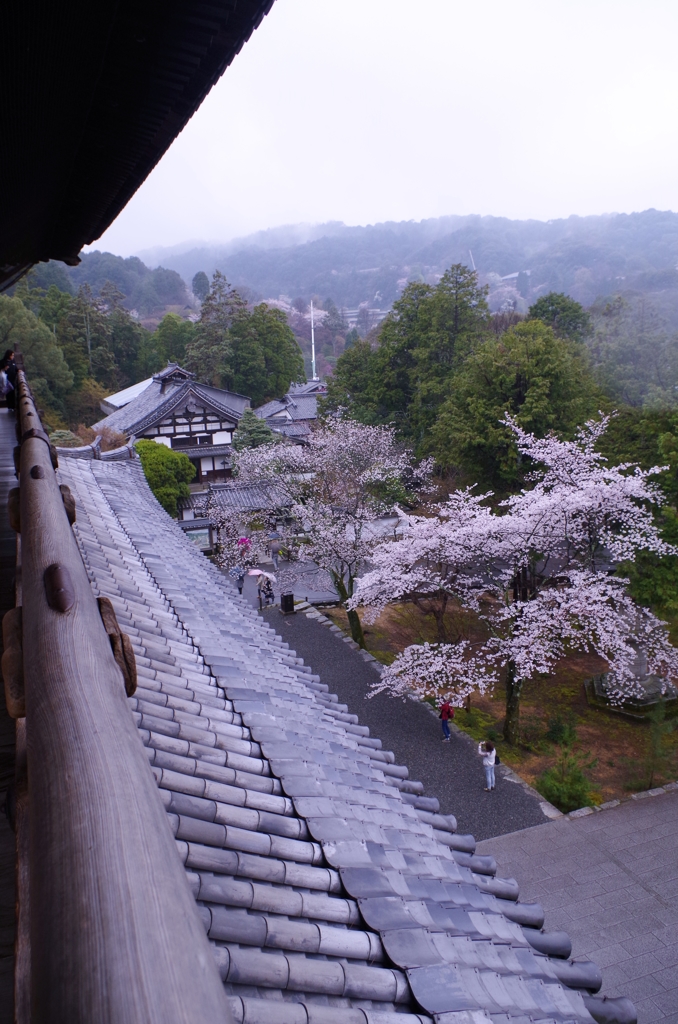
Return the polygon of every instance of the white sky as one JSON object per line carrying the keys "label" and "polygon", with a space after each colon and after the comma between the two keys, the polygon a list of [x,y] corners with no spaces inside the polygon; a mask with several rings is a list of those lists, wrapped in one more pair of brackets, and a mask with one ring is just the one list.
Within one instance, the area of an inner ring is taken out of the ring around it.
{"label": "white sky", "polygon": [[648,208],[678,209],[678,3],[671,0],[403,0],[279,0],[142,188],[95,247],[127,255],[143,248],[192,240],[224,241],[255,230],[291,223],[337,220],[356,224],[470,213],[541,219]]}

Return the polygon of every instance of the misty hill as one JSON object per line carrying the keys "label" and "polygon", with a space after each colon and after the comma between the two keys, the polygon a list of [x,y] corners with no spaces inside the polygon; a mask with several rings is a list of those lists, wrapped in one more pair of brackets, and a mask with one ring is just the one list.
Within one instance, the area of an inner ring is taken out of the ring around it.
{"label": "misty hill", "polygon": [[81,286],[88,285],[96,297],[106,282],[112,282],[125,297],[122,304],[129,310],[136,310],[142,320],[169,307],[184,307],[189,301],[189,295],[184,281],[176,270],[156,266],[152,270],[137,257],[124,258],[111,254],[96,251],[82,255],[81,265],[72,268],[55,261],[37,265],[31,273],[31,286],[46,288],[53,284],[63,291],[75,294]]}
{"label": "misty hill", "polygon": [[123,305],[137,311],[150,327],[167,309],[186,310],[192,278],[199,269],[210,275],[217,268],[250,299],[330,297],[339,308],[355,309],[362,303],[388,310],[408,280],[422,280],[435,285],[446,268],[454,263],[475,264],[482,284],[489,284],[491,309],[512,308],[522,312],[540,295],[552,290],[566,292],[588,307],[598,298],[614,294],[651,296],[653,310],[672,328],[678,328],[678,213],[649,210],[641,213],[570,218],[546,222],[475,216],[452,216],[415,222],[386,223],[363,227],[349,227],[335,222],[323,225],[292,225],[264,231],[222,245],[190,244],[153,249],[127,259],[102,252],[87,253],[75,269],[56,262],[39,265],[33,272],[33,286],[47,287],[51,282],[70,292],[87,283],[96,295],[106,280],[112,281],[126,297]]}
{"label": "misty hill", "polygon": [[481,281],[490,285],[490,304],[496,310],[509,304],[521,311],[545,291],[565,291],[588,307],[597,297],[620,293],[652,293],[657,307],[678,327],[678,213],[650,210],[639,213],[567,218],[548,222],[511,220],[497,217],[453,216],[417,222],[384,223],[365,227],[348,227],[339,223],[316,226],[300,225],[265,231],[221,246],[207,245],[150,250],[142,255],[147,262],[177,271],[187,283],[197,271],[221,270],[234,286],[249,289],[253,298],[330,296],[339,307],[356,308],[362,301],[385,310],[397,298],[407,280],[420,279],[435,285],[446,268],[456,262],[476,265]]}

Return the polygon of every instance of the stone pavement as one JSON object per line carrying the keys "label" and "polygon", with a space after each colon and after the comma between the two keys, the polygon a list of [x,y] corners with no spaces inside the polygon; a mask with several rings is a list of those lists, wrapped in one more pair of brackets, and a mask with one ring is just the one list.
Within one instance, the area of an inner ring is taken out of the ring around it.
{"label": "stone pavement", "polygon": [[575,819],[565,818],[478,844],[477,853],[495,855],[500,873],[520,878],[522,900],[539,900],[545,909],[548,929],[565,929],[573,941],[573,956],[591,958],[602,968],[604,982],[601,994],[627,995],[637,1006],[640,1024],[678,1024],[678,791],[659,796],[626,801],[616,807]]}
{"label": "stone pavement", "polygon": [[377,677],[375,669],[330,630],[301,614],[282,616],[278,608],[273,606],[263,612],[264,618],[289,645],[354,714],[394,753],[399,763],[407,765],[411,778],[423,782],[426,795],[438,797],[442,813],[455,815],[460,833],[472,832],[479,840],[539,824],[546,820],[538,798],[497,772],[497,789],[492,793],[484,793],[484,777],[480,758],[465,734],[453,733],[450,744],[443,744],[439,720],[424,704],[410,701],[404,702],[384,694],[366,700],[370,685]]}

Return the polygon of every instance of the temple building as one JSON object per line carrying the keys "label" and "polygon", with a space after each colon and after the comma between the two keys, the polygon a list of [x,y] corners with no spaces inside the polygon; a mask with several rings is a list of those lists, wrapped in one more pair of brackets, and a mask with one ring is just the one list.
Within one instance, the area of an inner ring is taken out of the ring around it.
{"label": "temple building", "polygon": [[[138,439],[148,439],[185,453],[197,469],[196,481],[200,483],[223,481],[230,475],[230,457],[232,436],[245,409],[250,406],[249,398],[232,392],[196,383],[195,375],[175,364],[169,364],[164,370],[154,376],[146,387],[129,401],[94,425],[96,431],[108,428]],[[113,395],[105,400],[108,406],[114,406],[118,396]]]}
{"label": "temple building", "polygon": [[310,381],[292,385],[288,393],[281,399],[274,399],[255,409],[255,414],[266,422],[272,430],[294,441],[302,442],[310,433],[317,418],[317,397],[325,394],[327,390],[326,382],[316,379]]}

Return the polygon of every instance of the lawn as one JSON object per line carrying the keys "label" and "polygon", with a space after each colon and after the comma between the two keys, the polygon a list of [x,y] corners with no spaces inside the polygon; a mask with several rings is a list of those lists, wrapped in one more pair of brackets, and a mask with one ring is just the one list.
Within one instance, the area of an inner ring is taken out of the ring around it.
{"label": "lawn", "polygon": [[[521,704],[521,743],[512,748],[502,741],[505,694],[501,685],[491,694],[473,696],[470,711],[458,709],[454,722],[477,739],[493,739],[496,743],[501,759],[532,785],[543,786],[538,780],[543,773],[572,754],[588,767],[584,773],[591,783],[590,802],[600,803],[678,779],[678,728],[671,732],[672,719],[652,729],[647,721],[637,721],[588,705],[584,684],[585,680],[605,669],[605,663],[595,656],[575,654],[562,660],[552,675],[525,683]],[[407,645],[436,640],[434,622],[412,604],[388,606],[374,625],[363,625],[367,648],[381,663],[390,664]],[[447,617],[450,637],[479,638],[481,626],[476,617],[452,608]],[[348,630],[346,614],[340,607],[324,610],[341,627]]]}

